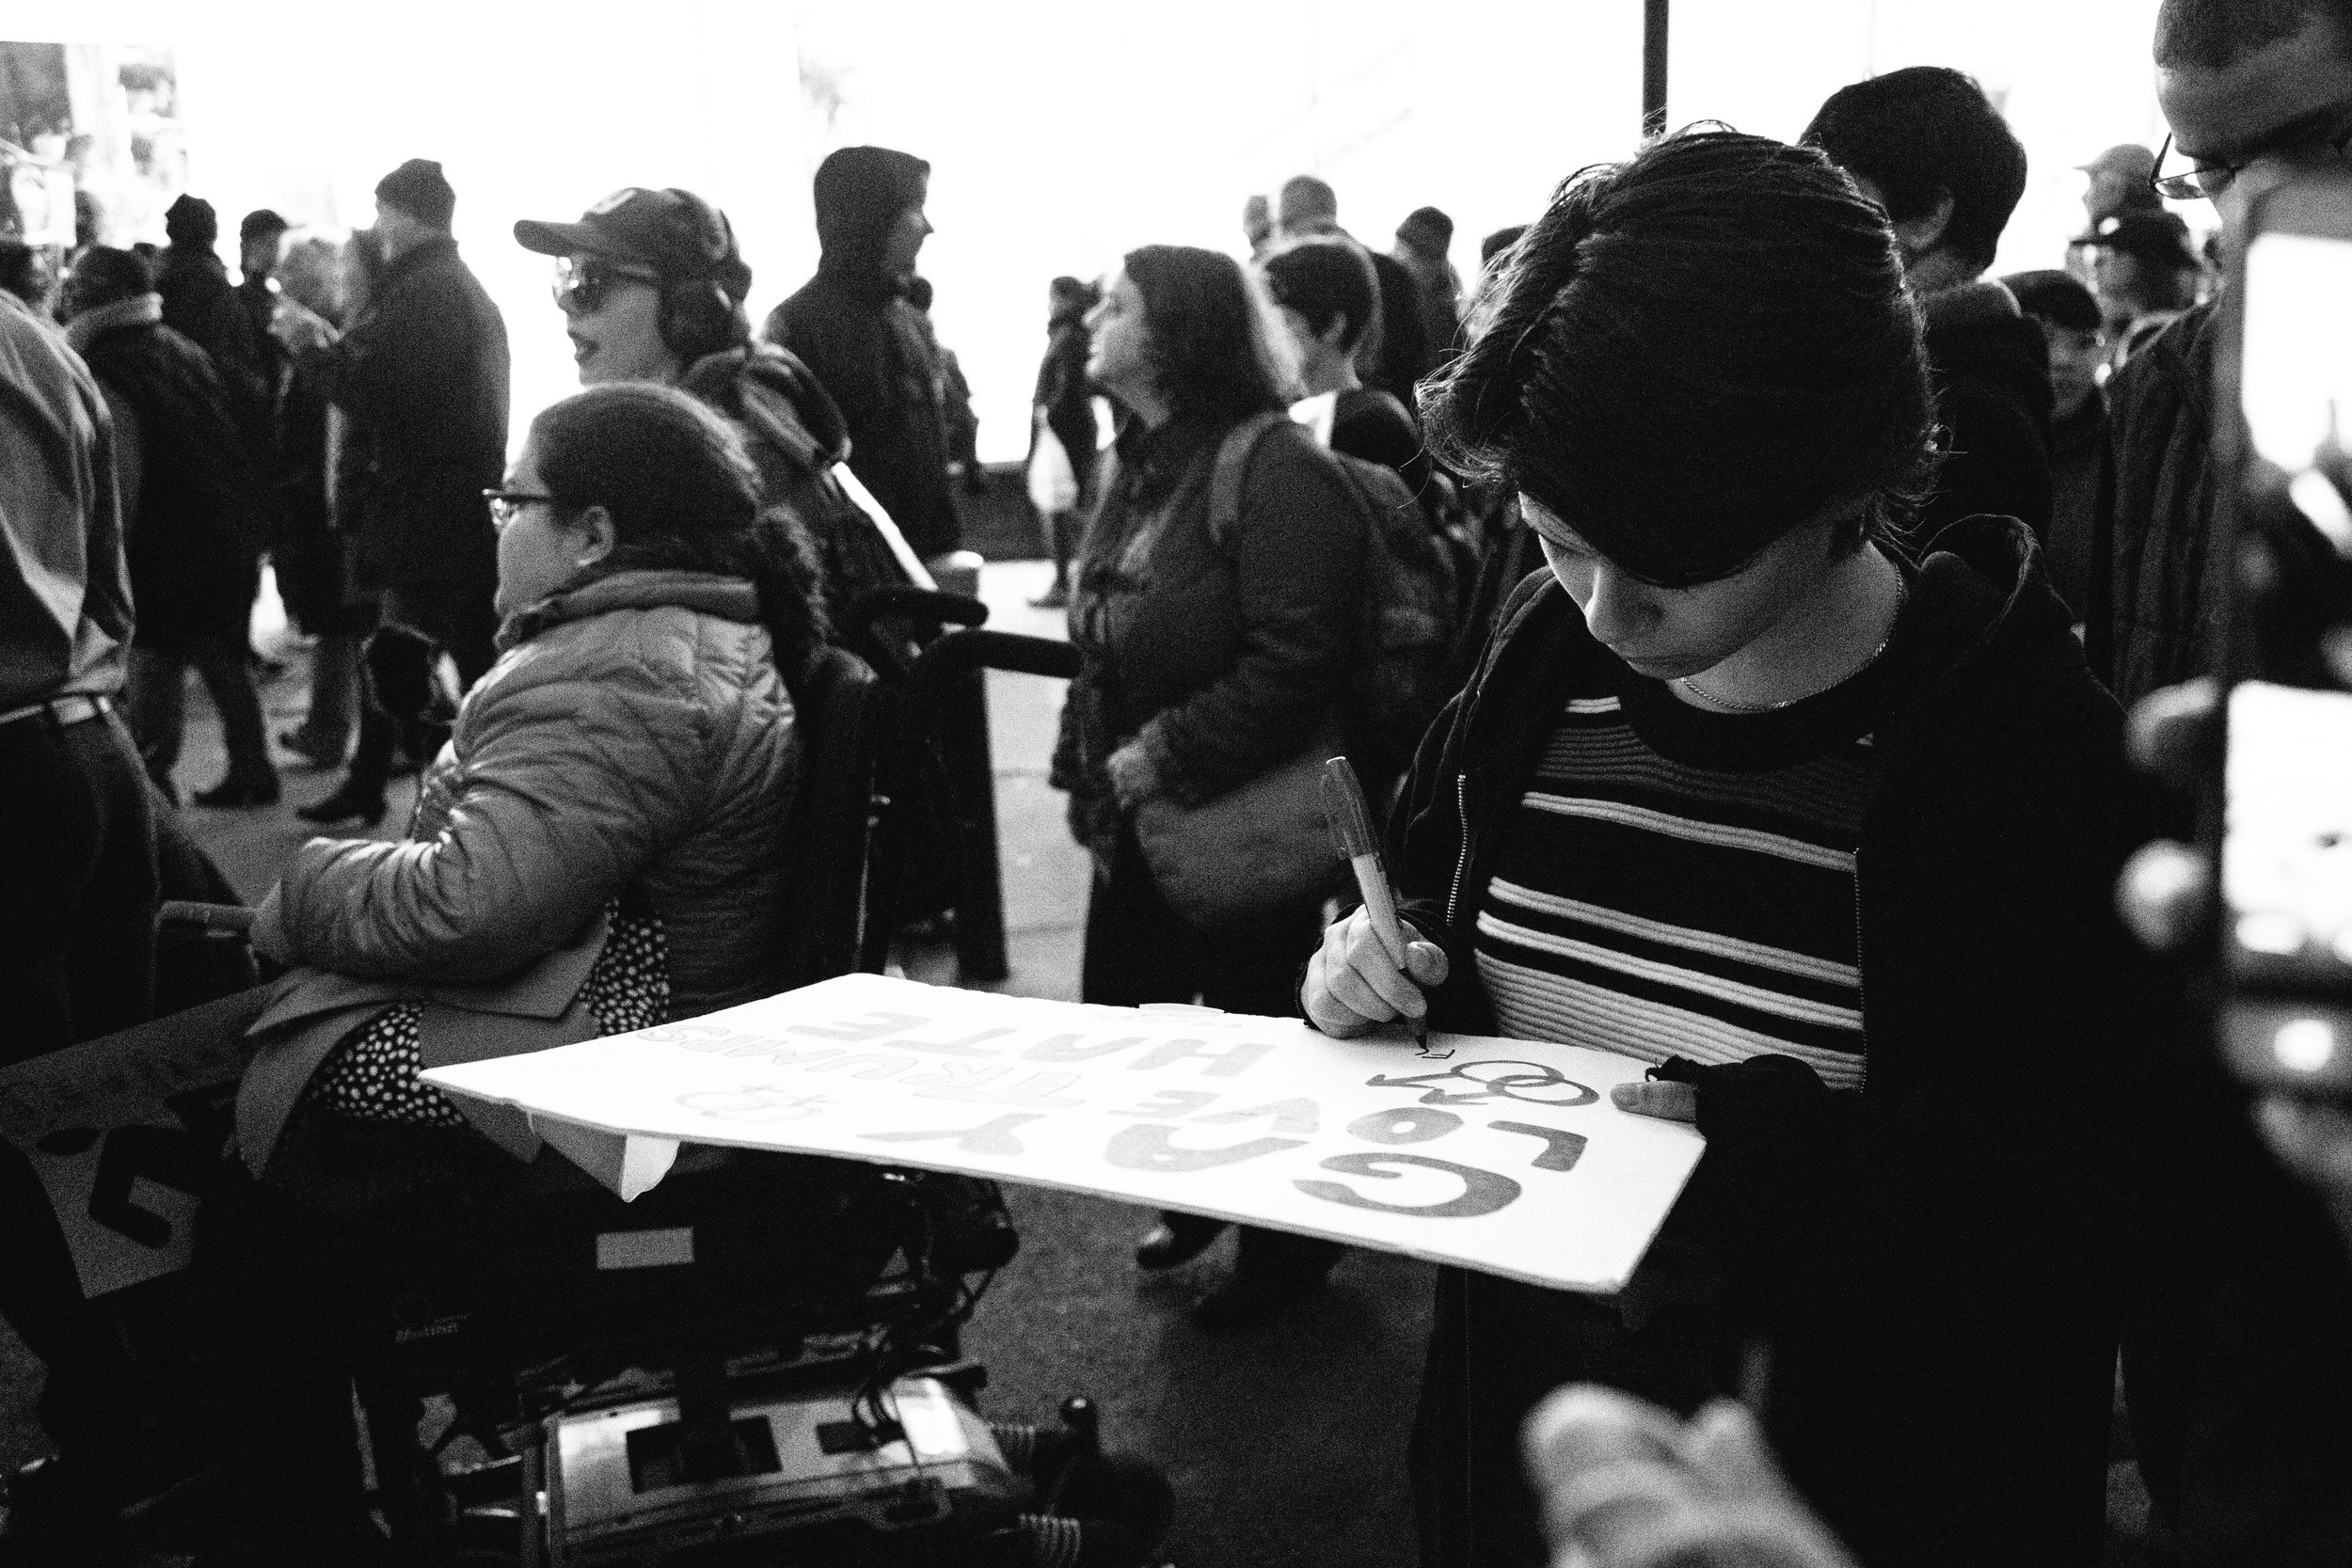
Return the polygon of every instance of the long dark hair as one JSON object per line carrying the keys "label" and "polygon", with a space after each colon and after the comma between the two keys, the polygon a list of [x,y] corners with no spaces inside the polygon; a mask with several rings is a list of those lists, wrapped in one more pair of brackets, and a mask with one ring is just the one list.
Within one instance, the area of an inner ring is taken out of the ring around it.
{"label": "long dark hair", "polygon": [[1145,245],[1124,256],[1124,273],[1141,298],[1160,391],[1176,418],[1204,418],[1225,426],[1288,404],[1295,393],[1295,354],[1262,284],[1224,253],[1188,246]]}
{"label": "long dark hair", "polygon": [[758,473],[735,428],[693,397],[650,382],[593,386],[545,409],[531,425],[542,483],[563,516],[574,516],[591,505],[601,505],[612,519],[617,542],[598,568],[599,575],[629,570],[689,570],[745,578],[755,586],[779,672],[790,688],[826,632],[813,558],[789,515],[763,510]]}
{"label": "long dark hair", "polygon": [[1717,129],[1661,137],[1626,164],[1587,168],[1564,182],[1545,215],[1514,245],[1507,270],[1474,320],[1470,348],[1422,387],[1427,444],[1450,467],[1535,497],[1611,562],[1645,580],[1677,587],[1730,576],[1779,537],[1812,519],[1851,508],[1851,546],[1904,521],[1932,478],[1931,404],[1919,322],[1885,218],[1820,151]]}

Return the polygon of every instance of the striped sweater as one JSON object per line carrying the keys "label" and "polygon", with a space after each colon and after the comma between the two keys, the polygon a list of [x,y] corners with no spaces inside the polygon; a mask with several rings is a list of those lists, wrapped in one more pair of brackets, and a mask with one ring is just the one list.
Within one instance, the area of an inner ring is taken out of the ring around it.
{"label": "striped sweater", "polygon": [[1656,1063],[1677,1054],[1707,1065],[1779,1053],[1806,1062],[1833,1090],[1860,1088],[1866,1069],[1854,856],[1877,769],[1867,732],[1883,682],[1875,667],[1825,694],[1772,714],[1725,716],[1698,711],[1622,667],[1586,673],[1560,710],[1530,786],[1517,806],[1476,914],[1476,963],[1505,1035],[1592,1046]]}

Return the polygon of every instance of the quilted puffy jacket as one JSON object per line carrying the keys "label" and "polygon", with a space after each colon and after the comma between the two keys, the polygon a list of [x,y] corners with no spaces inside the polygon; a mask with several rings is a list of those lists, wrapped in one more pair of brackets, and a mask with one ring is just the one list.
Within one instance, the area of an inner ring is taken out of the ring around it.
{"label": "quilted puffy jacket", "polygon": [[465,698],[449,744],[425,773],[405,843],[313,839],[299,850],[259,916],[281,928],[298,961],[364,979],[482,983],[509,975],[573,939],[611,898],[631,892],[661,921],[668,940],[673,1017],[690,1016],[769,995],[778,989],[786,818],[803,762],[791,703],[775,669],[751,582],[688,571],[617,572],[556,594],[510,619],[501,636],[503,656]]}

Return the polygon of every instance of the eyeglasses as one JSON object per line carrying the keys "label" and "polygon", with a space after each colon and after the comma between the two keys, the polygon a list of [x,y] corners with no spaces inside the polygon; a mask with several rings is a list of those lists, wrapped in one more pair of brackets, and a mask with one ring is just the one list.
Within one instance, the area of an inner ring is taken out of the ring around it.
{"label": "eyeglasses", "polygon": [[2161,171],[2173,144],[2172,135],[2167,135],[2149,182],[2161,197],[2173,200],[2217,199],[2244,170],[2259,158],[2298,150],[2326,148],[2341,160],[2352,155],[2352,125],[2330,135],[2320,133],[2298,135],[2291,133],[2271,146],[2262,147],[2234,162],[2200,166],[2177,174],[2166,175]]}
{"label": "eyeglasses", "polygon": [[555,497],[543,493],[491,488],[483,490],[482,495],[487,504],[494,531],[502,531],[515,520],[523,507],[533,503],[558,504]]}
{"label": "eyeglasses", "polygon": [[568,312],[585,314],[598,310],[614,279],[627,278],[652,284],[663,281],[659,274],[648,269],[630,267],[599,256],[567,256],[556,258],[552,293],[557,306]]}

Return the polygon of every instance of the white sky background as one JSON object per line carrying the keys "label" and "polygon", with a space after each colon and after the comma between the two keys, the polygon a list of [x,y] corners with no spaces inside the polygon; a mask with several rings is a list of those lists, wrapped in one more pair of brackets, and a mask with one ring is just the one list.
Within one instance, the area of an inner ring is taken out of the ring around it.
{"label": "white sky background", "polygon": [[[371,221],[373,182],[406,156],[438,157],[458,193],[455,230],[465,254],[504,311],[515,354],[516,426],[575,385],[544,261],[512,244],[516,217],[569,218],[619,184],[685,184],[728,211],[754,270],[754,321],[806,277],[818,255],[807,177],[831,147],[869,140],[930,159],[934,235],[923,256],[942,340],[958,351],[977,397],[984,458],[1021,455],[1051,276],[1101,274],[1136,244],[1183,243],[1239,250],[1242,198],[1311,169],[1339,189],[1343,225],[1382,248],[1407,211],[1434,203],[1455,218],[1454,264],[1470,279],[1485,232],[1534,216],[1562,175],[1634,149],[1639,122],[1641,0],[1199,0],[1184,6],[1031,0],[688,0],[631,5],[423,1],[394,9],[199,0],[0,0],[0,37],[170,43],[177,56],[193,187],[220,210],[227,255],[241,214],[260,204],[336,231]],[[1744,131],[1792,138],[1836,86],[1905,64],[1946,63],[1976,73],[2005,106],[2032,160],[2031,182],[1997,261],[2001,271],[2057,264],[2082,222],[2080,164],[2114,142],[2161,138],[2147,55],[2156,0],[1675,0],[1670,123],[1719,118]],[[803,67],[839,89],[832,121],[804,101]]]}

